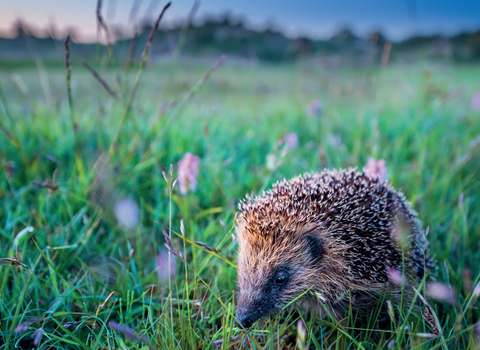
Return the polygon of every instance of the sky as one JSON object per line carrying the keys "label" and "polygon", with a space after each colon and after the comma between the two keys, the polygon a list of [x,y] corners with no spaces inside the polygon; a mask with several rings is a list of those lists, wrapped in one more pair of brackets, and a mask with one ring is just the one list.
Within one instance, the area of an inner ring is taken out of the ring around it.
{"label": "sky", "polygon": [[[449,35],[464,30],[472,31],[480,28],[480,0],[316,0],[244,0],[240,1],[226,0],[202,0],[195,19],[200,20],[207,15],[220,15],[229,12],[235,17],[243,18],[251,28],[260,28],[269,24],[293,37],[303,35],[315,38],[328,38],[341,28],[348,26],[361,35],[366,35],[380,28],[390,40],[399,40],[417,33],[430,34],[437,33]],[[75,28],[79,41],[94,41],[96,37],[96,23],[95,12],[98,0],[0,0],[0,36],[10,35],[12,25],[18,18],[38,29],[46,31],[52,23],[58,29]],[[149,0],[103,0],[102,13],[109,25],[128,25],[133,2],[138,5],[138,20],[146,17],[155,18],[167,1]],[[165,17],[166,22],[174,22],[186,17],[193,5],[194,0],[174,0]],[[131,20],[130,27],[135,22]]]}

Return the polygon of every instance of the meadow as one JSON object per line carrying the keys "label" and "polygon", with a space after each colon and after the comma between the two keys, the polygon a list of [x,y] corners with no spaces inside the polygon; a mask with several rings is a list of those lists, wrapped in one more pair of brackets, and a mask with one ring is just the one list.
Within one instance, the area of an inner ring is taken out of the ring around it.
{"label": "meadow", "polygon": [[[72,60],[70,104],[64,63],[0,70],[1,159],[0,204],[0,349],[27,348],[86,349],[213,349],[217,348],[278,349],[328,348],[333,349],[478,349],[480,345],[480,113],[470,101],[480,87],[480,67],[421,62],[380,67],[326,69],[309,60],[283,66],[240,62],[227,58],[223,64],[214,66],[216,59],[148,62],[135,94],[131,94],[137,70],[109,66],[103,61],[90,63],[112,88],[114,97],[76,60]],[[349,319],[343,322],[292,311],[258,323],[248,333],[234,326],[236,278],[235,215],[238,201],[248,194],[259,193],[276,181],[302,173],[331,168],[363,167],[370,157],[386,160],[389,181],[404,192],[421,219],[438,267],[436,280],[453,291],[451,298],[432,298],[421,292],[431,305],[433,327],[417,309],[396,307],[390,329],[377,329],[374,319],[362,329],[355,329]],[[196,187],[182,194],[177,180],[180,160],[189,152],[200,158]],[[285,145],[284,134],[298,136],[298,144]],[[165,245],[165,234],[171,240],[170,255]]]}

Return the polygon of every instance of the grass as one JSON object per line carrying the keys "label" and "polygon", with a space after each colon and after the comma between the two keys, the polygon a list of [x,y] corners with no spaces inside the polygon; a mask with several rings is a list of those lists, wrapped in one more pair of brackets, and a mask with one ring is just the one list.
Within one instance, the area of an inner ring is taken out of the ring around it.
{"label": "grass", "polygon": [[[75,60],[71,69],[72,112],[78,129],[72,131],[64,68],[46,68],[51,99],[47,104],[38,71],[29,68],[1,70],[1,119],[0,150],[2,173],[0,180],[0,258],[17,258],[0,262],[0,349],[26,348],[93,349],[145,348],[208,349],[245,345],[249,349],[361,348],[366,349],[474,349],[480,347],[476,328],[480,318],[478,295],[473,292],[480,280],[480,113],[470,108],[470,97],[478,89],[479,66],[400,65],[384,68],[326,70],[307,62],[286,66],[271,66],[228,62],[203,80],[215,59],[210,62],[158,63],[148,64],[132,100],[128,102],[137,72],[98,66],[94,67],[120,98],[116,100]],[[405,192],[429,233],[430,248],[439,266],[437,280],[448,284],[456,291],[454,305],[429,299],[441,333],[438,337],[417,310],[391,306],[397,320],[386,330],[376,330],[374,318],[361,330],[352,329],[353,314],[344,323],[307,314],[290,313],[259,323],[248,334],[234,327],[236,241],[232,239],[237,201],[247,193],[257,193],[279,179],[325,168],[363,167],[369,157],[385,158],[391,183]],[[173,182],[177,175],[177,163],[187,151],[201,157],[197,189],[184,196]],[[138,206],[139,224],[129,229],[121,225],[115,215],[115,205],[124,198]],[[300,147],[282,156],[276,142],[287,132],[297,133]],[[323,115],[311,116],[305,112],[310,102],[317,99],[323,102]],[[174,252],[182,251],[186,262],[166,252],[163,230],[171,237]],[[267,155],[275,154],[281,165],[267,168]],[[119,129],[114,152],[107,152]],[[126,119],[126,106],[131,109]]]}

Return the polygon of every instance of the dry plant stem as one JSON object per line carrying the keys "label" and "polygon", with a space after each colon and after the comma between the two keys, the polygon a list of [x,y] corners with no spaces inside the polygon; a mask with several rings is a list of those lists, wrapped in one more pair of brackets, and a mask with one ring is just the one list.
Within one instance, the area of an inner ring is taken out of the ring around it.
{"label": "dry plant stem", "polygon": [[[169,248],[168,257],[168,275],[169,293],[170,305],[171,327],[171,340],[170,347],[172,347],[174,339],[173,338],[174,331],[173,320],[173,301],[172,294],[171,271],[171,251]],[[169,234],[168,236],[171,243],[172,227],[171,229],[172,221],[172,194],[175,183],[173,180],[173,166],[171,163],[170,168],[169,175],[167,183],[169,192]]]}
{"label": "dry plant stem", "polygon": [[116,99],[117,99],[117,96],[113,90],[108,84],[88,63],[84,60],[83,59],[82,64],[94,77],[104,88],[110,95]]}
{"label": "dry plant stem", "polygon": [[381,65],[382,67],[386,67],[388,64],[391,50],[392,46],[392,43],[388,42],[386,42],[383,48],[382,54],[381,57]]}
{"label": "dry plant stem", "polygon": [[143,72],[151,47],[154,36],[158,28],[160,22],[165,12],[172,3],[168,2],[163,9],[154,26],[151,31],[143,52],[141,58],[140,66],[131,92],[119,125],[117,129],[108,151],[109,155],[113,155],[115,151],[116,144],[118,140],[121,131],[123,127],[130,112],[133,100],[140,81],[141,76]]}
{"label": "dry plant stem", "polygon": [[72,128],[74,139],[75,151],[78,155],[79,150],[78,149],[78,144],[77,129],[74,117],[74,113],[73,100],[71,92],[71,67],[69,59],[70,55],[69,40],[70,36],[68,34],[64,42],[65,50],[66,77],[67,89],[68,102],[69,106],[70,116]]}
{"label": "dry plant stem", "polygon": [[[173,233],[180,238],[191,245],[196,247],[210,254],[211,255],[216,257],[222,260],[229,265],[236,269],[236,264],[233,263],[224,257],[216,253],[212,250],[206,249],[204,244],[199,244],[194,242],[196,241],[192,241],[187,238],[183,235],[172,230]],[[166,224],[162,226],[166,227]]]}
{"label": "dry plant stem", "polygon": [[198,10],[200,5],[200,1],[195,1],[189,14],[187,20],[182,27],[173,55],[174,60],[178,59],[180,55],[183,48],[188,30]]}
{"label": "dry plant stem", "polygon": [[[18,138],[13,134],[13,130],[11,133],[0,121],[0,128],[10,142],[17,148],[21,155],[24,165],[28,166],[28,158],[26,154],[23,150],[22,145]],[[1,89],[0,92],[1,94]]]}
{"label": "dry plant stem", "polygon": [[96,13],[97,24],[96,37],[96,46],[97,56],[98,62],[100,62],[101,50],[100,40],[101,24],[99,20],[98,14],[101,12],[102,0],[98,0],[97,4]]}
{"label": "dry plant stem", "polygon": [[128,69],[131,65],[133,60],[136,44],[137,37],[137,33],[135,32],[130,42],[129,51],[126,63],[125,64],[125,68]]}
{"label": "dry plant stem", "polygon": [[[95,317],[98,318],[98,315],[101,309],[103,309],[108,301],[113,295],[116,292],[112,291],[102,303],[97,307],[97,311],[96,312]],[[95,328],[96,322],[97,320],[95,319],[93,324],[93,328]]]}
{"label": "dry plant stem", "polygon": [[[185,277],[185,285],[184,289],[185,295],[187,299],[186,307],[189,308],[189,303],[188,282],[188,270],[186,260],[187,253],[186,250],[186,243],[184,239],[183,241],[183,255],[184,259],[181,259],[184,261]],[[184,220],[182,219],[181,218],[180,225],[180,230],[183,237],[185,236]],[[191,320],[189,320],[189,326],[191,326]],[[193,302],[192,304],[192,311],[193,309]]]}
{"label": "dry plant stem", "polygon": [[217,70],[224,62],[226,58],[226,54],[222,54],[218,60],[215,63],[204,75],[195,85],[187,94],[184,98],[182,102],[182,104],[185,102],[194,95],[210,76],[213,72]]}
{"label": "dry plant stem", "polygon": [[22,159],[25,165],[29,165],[27,161],[28,157],[23,150],[22,145],[20,141],[17,136],[13,127],[14,123],[12,117],[7,109],[6,100],[3,94],[2,89],[0,85],[0,101],[3,107],[3,111],[13,131],[11,131],[4,125],[0,121],[0,128],[5,135],[8,139],[19,151],[22,157]]}
{"label": "dry plant stem", "polygon": [[97,5],[96,13],[97,23],[97,42],[98,42],[100,30],[98,29],[102,28],[105,32],[105,34],[107,42],[107,49],[110,60],[115,63],[115,59],[114,52],[111,42],[110,33],[106,24],[106,23],[101,14],[102,0],[98,0]]}
{"label": "dry plant stem", "polygon": [[440,334],[440,337],[442,341],[442,347],[446,350],[448,350],[448,347],[446,345],[445,335],[440,322],[433,308],[430,304],[415,287],[412,287],[416,294],[420,299],[428,308],[430,312],[434,318],[436,324],[435,324]]}
{"label": "dry plant stem", "polygon": [[18,138],[14,130],[14,126],[15,124],[13,118],[9,112],[7,108],[7,105],[5,97],[2,89],[0,85],[0,101],[3,107],[3,111],[8,120],[9,125],[12,130],[11,132],[4,126],[0,122],[0,126],[8,138],[12,141],[12,140],[16,140],[18,143]]}
{"label": "dry plant stem", "polygon": [[125,65],[125,68],[129,68],[131,65],[133,61],[135,51],[137,35],[137,31],[136,20],[140,6],[142,1],[140,0],[134,0],[130,11],[128,21],[128,25],[133,25],[133,31],[134,33],[132,38],[130,41],[129,51]]}
{"label": "dry plant stem", "polygon": [[[173,319],[173,304],[172,293],[171,272],[171,254],[169,251],[169,259],[168,263],[169,271],[169,292],[170,298],[171,328],[171,332],[172,336],[171,339],[170,348],[173,344],[173,336],[174,332]],[[172,194],[173,188],[170,189],[169,202],[169,236],[171,240],[171,233],[172,211]]]}
{"label": "dry plant stem", "polygon": [[134,0],[129,14],[128,22],[129,26],[131,24],[135,25],[136,20],[139,10],[142,0]]}
{"label": "dry plant stem", "polygon": [[44,64],[42,58],[39,53],[34,40],[33,40],[27,35],[25,38],[25,42],[27,46],[29,52],[33,58],[39,75],[40,83],[47,105],[52,106],[52,94],[48,78]]}
{"label": "dry plant stem", "polygon": [[208,70],[200,80],[192,87],[179,104],[176,110],[172,114],[165,122],[161,131],[157,133],[150,145],[149,149],[145,152],[141,159],[139,163],[140,163],[146,160],[148,156],[148,152],[150,152],[154,144],[158,139],[162,137],[167,130],[166,126],[176,117],[182,108],[191,97],[196,93],[209,77],[212,73],[216,71],[224,62],[226,58],[226,54],[222,54],[212,67]]}
{"label": "dry plant stem", "polygon": [[[224,340],[223,338],[212,342],[211,345],[215,347],[217,347],[221,345],[225,342],[225,338]],[[232,343],[240,338],[238,337],[240,336],[234,336],[228,340],[228,343]]]}
{"label": "dry plant stem", "polygon": [[0,123],[0,128],[5,135],[9,140],[12,143],[18,148],[20,146],[20,142],[18,140],[4,125]]}

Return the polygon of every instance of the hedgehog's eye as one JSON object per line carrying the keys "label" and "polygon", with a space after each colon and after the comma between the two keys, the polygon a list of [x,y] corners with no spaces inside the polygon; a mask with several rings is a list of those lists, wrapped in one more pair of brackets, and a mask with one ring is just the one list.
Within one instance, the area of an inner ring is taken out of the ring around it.
{"label": "hedgehog's eye", "polygon": [[275,282],[277,285],[281,285],[285,284],[288,280],[288,273],[284,271],[280,271],[276,273],[275,278]]}

